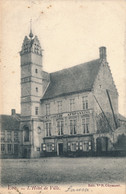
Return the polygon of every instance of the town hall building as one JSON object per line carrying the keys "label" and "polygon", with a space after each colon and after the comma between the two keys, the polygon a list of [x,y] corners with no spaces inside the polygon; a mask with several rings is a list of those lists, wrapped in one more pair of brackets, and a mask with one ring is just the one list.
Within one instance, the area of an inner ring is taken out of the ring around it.
{"label": "town hall building", "polygon": [[[20,131],[19,129],[20,137],[20,146],[19,157],[31,157],[31,158],[44,156],[69,155],[77,153],[81,155],[97,151],[99,149],[103,151],[112,150],[113,148],[112,143],[112,139],[101,134],[101,140],[99,143],[98,123],[98,119],[102,117],[107,124],[108,134],[113,133],[113,130],[117,128],[116,116],[118,113],[118,93],[112,77],[112,74],[109,66],[107,60],[106,47],[99,47],[99,58],[88,62],[84,63],[65,69],[56,72],[50,73],[43,71],[42,57],[43,59],[42,49],[38,37],[33,35],[31,30],[29,37],[25,36],[20,53],[21,63],[21,108]],[[111,114],[114,124],[112,125],[106,115]]]}
{"label": "town hall building", "polygon": [[43,51],[39,41],[38,37],[33,35],[31,29],[29,36],[25,36],[20,53],[21,81],[21,114],[17,114],[13,108],[11,115],[0,115],[0,158],[35,158],[53,156],[67,156],[71,157],[86,156],[113,155],[117,156],[119,154],[126,155],[126,118],[119,114],[118,109],[118,94],[107,59],[106,47],[99,47],[99,56],[97,59],[87,62],[65,69],[51,73],[45,72],[43,69],[43,65],[42,61],[43,57]]}

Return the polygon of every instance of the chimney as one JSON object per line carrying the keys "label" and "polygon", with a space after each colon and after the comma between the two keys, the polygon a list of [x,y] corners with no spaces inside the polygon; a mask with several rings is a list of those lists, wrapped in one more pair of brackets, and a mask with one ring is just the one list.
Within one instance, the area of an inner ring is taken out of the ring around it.
{"label": "chimney", "polygon": [[11,114],[12,116],[16,114],[16,110],[15,109],[11,109]]}
{"label": "chimney", "polygon": [[106,47],[100,47],[99,50],[100,59],[103,59],[101,60],[105,59],[106,61]]}

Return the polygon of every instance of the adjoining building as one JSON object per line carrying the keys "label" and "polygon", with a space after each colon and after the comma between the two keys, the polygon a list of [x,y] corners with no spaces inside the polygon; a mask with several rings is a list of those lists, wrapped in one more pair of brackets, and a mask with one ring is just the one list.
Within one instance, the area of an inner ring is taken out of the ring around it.
{"label": "adjoining building", "polygon": [[[29,37],[25,36],[20,54],[21,58],[21,111],[20,134],[21,139],[20,146],[20,156],[25,157],[35,157],[61,155],[70,155],[74,154],[79,155],[87,155],[93,152],[106,151],[110,151],[114,149],[113,144],[113,132],[118,126],[116,115],[118,115],[118,94],[112,75],[110,68],[107,61],[106,48],[104,47],[100,47],[99,52],[99,58],[76,66],[52,73],[50,73],[43,71],[42,58],[42,49],[37,36],[33,36],[32,32],[30,32]],[[99,126],[102,127],[102,132],[99,131]]]}
{"label": "adjoining building", "polygon": [[12,111],[11,115],[0,115],[0,143],[0,150],[1,150],[0,154],[0,158],[14,158],[18,157],[19,151],[19,135],[20,119],[20,115],[16,113],[14,109],[12,109]]}

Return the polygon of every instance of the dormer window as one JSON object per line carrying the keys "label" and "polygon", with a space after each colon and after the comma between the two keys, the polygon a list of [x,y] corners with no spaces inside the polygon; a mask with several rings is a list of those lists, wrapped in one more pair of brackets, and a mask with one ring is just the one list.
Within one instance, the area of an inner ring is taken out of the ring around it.
{"label": "dormer window", "polygon": [[24,51],[25,53],[28,52],[27,46],[25,49],[24,47]]}
{"label": "dormer window", "polygon": [[39,50],[37,46],[35,46],[34,51],[35,53],[39,53]]}
{"label": "dormer window", "polygon": [[61,113],[62,111],[62,101],[58,101],[58,113]]}
{"label": "dormer window", "polygon": [[82,102],[83,110],[87,110],[88,108],[88,98],[89,97],[86,96],[82,97]]}
{"label": "dormer window", "polygon": [[46,104],[46,115],[49,115],[50,113],[50,104]]}
{"label": "dormer window", "polygon": [[74,99],[70,99],[70,111],[74,111],[75,107],[75,100]]}

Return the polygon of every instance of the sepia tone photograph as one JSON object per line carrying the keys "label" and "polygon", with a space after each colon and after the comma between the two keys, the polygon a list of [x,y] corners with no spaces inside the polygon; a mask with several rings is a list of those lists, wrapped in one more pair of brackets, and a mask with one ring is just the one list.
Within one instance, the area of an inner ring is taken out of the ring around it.
{"label": "sepia tone photograph", "polygon": [[54,193],[99,193],[125,193],[126,173],[126,45],[126,2],[123,0],[100,1],[96,0],[91,1],[59,0],[1,0],[0,4],[1,14],[0,25],[1,29],[0,50],[0,131],[0,194],[17,194],[33,193],[37,194]]}

